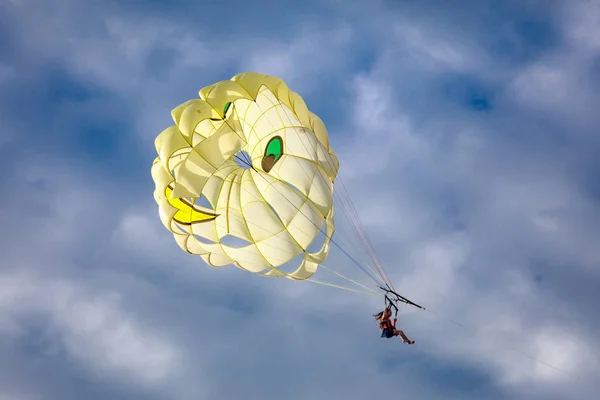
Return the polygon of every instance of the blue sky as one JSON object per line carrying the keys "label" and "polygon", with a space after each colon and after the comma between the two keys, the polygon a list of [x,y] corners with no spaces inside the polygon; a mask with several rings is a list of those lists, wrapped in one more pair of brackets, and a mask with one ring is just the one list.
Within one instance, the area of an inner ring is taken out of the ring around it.
{"label": "blue sky", "polygon": [[[363,399],[371,395],[429,399],[596,399],[599,362],[600,244],[600,113],[600,3],[596,1],[395,1],[209,2],[7,0],[0,7],[0,163],[2,169],[0,207],[0,400],[74,399]],[[200,88],[246,70],[280,76],[323,119],[342,164],[341,175],[394,285],[436,314],[403,308],[399,324],[418,343],[409,347],[396,340],[382,340],[371,315],[381,308],[380,302],[322,286],[260,278],[232,268],[214,269],[181,251],[158,218],[150,172],[156,135],[171,124],[170,109],[196,96]]]}

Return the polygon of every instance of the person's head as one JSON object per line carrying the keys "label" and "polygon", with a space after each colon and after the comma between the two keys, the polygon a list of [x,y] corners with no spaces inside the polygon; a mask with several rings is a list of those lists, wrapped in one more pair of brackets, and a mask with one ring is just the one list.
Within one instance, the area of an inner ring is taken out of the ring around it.
{"label": "person's head", "polygon": [[388,307],[386,307],[384,311],[382,311],[379,313],[374,315],[375,319],[380,319],[385,315],[386,317],[390,317],[391,315],[391,309]]}

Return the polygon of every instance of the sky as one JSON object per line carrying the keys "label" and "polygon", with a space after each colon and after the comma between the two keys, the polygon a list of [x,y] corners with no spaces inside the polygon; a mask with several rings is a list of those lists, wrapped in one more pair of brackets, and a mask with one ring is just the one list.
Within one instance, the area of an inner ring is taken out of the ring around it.
{"label": "sky", "polygon": [[[596,0],[442,1],[217,1],[7,0],[0,3],[0,180],[0,400],[342,399],[349,400],[376,396],[427,399],[597,399],[600,362],[600,248],[600,112],[600,2]],[[341,161],[341,176],[381,261],[398,291],[429,310],[401,307],[398,324],[416,343],[410,347],[397,339],[383,340],[372,316],[384,306],[378,299],[309,283],[267,279],[231,267],[215,269],[181,250],[159,220],[150,168],[155,157],[154,137],[173,123],[169,112],[206,86],[247,70],[280,76],[326,124],[332,144]]]}

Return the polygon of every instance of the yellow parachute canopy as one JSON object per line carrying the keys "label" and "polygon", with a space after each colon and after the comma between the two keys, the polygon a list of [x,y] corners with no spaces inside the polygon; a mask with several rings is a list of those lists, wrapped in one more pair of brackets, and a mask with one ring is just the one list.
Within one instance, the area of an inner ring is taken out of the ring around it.
{"label": "yellow parachute canopy", "polygon": [[[328,255],[334,230],[333,209],[333,183],[338,173],[339,161],[329,145],[327,130],[319,117],[309,111],[301,97],[289,89],[281,79],[248,71],[200,90],[200,98],[188,101],[173,110],[172,114],[175,124],[159,134],[155,142],[158,154],[151,171],[155,186],[154,195],[162,222],[173,234],[178,244],[187,252],[201,256],[210,266],[219,267],[231,264],[248,271],[269,276],[283,276],[299,280],[309,279]],[[308,252],[308,248],[321,232],[325,225],[324,245],[317,251]],[[278,268],[296,258],[302,260],[292,273]],[[236,238],[242,245],[225,244]]]}

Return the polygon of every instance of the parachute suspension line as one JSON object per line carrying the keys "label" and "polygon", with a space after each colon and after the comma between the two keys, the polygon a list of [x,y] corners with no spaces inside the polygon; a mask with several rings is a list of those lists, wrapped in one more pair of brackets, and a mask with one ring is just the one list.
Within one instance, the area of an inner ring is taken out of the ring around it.
{"label": "parachute suspension line", "polygon": [[[341,183],[345,193],[349,206],[345,203],[342,210],[347,219],[351,224],[357,238],[365,250],[368,256],[370,256],[382,281],[385,282],[387,287],[391,287],[393,290],[393,285],[383,267],[377,256],[373,246],[367,236],[361,221],[342,180],[341,175],[338,175],[338,179]],[[333,171],[334,165],[332,161],[332,157],[326,149],[322,149],[325,156],[325,161]],[[317,155],[320,144],[317,140],[314,147],[309,144],[309,146]],[[305,137],[299,135],[300,141],[308,154],[308,148],[305,143]],[[346,209],[352,213],[352,211],[359,224],[357,225],[347,213]],[[308,174],[296,159],[297,164],[309,178]],[[270,125],[275,128],[272,122],[267,115],[266,118]],[[338,193],[338,201],[342,202],[341,198]],[[371,271],[375,273],[372,268],[368,266]],[[332,194],[335,196],[335,187]],[[361,234],[360,228],[362,228],[363,233]],[[293,121],[287,121],[291,123]]]}
{"label": "parachute suspension line", "polygon": [[[348,235],[349,237],[344,236],[339,230],[335,230],[338,235],[350,249],[355,249],[359,246],[350,238],[354,238],[358,239],[358,245],[364,247],[357,234],[355,229],[352,230],[356,233],[353,235]],[[364,254],[357,249],[359,256],[357,256],[364,264],[374,275],[379,275],[382,279],[380,280],[385,281],[379,272],[375,270],[373,266],[374,264],[372,258],[368,261],[365,257],[365,254],[368,258],[368,252]],[[339,207],[344,215],[346,220],[349,221],[348,215],[344,205],[340,203],[340,202],[334,190],[334,200],[338,200]]]}
{"label": "parachute suspension line", "polygon": [[243,160],[240,156],[238,156],[237,154],[233,156],[239,161],[250,168],[252,168],[253,167],[251,161],[249,161],[245,160],[245,156]]}
{"label": "parachute suspension line", "polygon": [[[340,172],[336,179],[340,182],[347,201],[345,202],[341,195],[334,189],[333,193],[334,197],[337,193],[338,201],[343,205],[342,210],[348,221],[351,225],[357,238],[365,250],[367,254],[371,259],[377,270],[379,275],[386,284],[386,286],[393,288],[393,286],[389,278],[377,256],[374,247],[370,241],[354,205],[346,189],[341,176]],[[333,167],[332,156],[326,151],[324,149],[324,154],[327,162],[332,169]],[[319,143],[317,142],[312,150],[318,152]],[[304,143],[304,137],[302,137],[301,141],[306,150],[308,151]],[[358,224],[353,221],[352,214],[358,222]]]}
{"label": "parachute suspension line", "polygon": [[[356,209],[352,201],[344,183],[340,172],[337,177],[337,179],[341,185],[343,194],[345,195],[346,201],[345,203],[340,193],[336,193],[335,187],[333,195],[337,195],[339,203],[343,204],[342,210],[348,221],[351,225],[354,231],[356,236],[365,250],[367,254],[371,259],[376,267],[380,276],[385,283],[386,281],[386,286],[394,289],[393,285],[383,266],[378,257],[373,245],[368,236]],[[329,164],[330,168],[333,168],[332,156],[326,151],[324,151],[327,163]],[[314,152],[319,150],[315,147],[320,145],[317,142],[315,145]],[[353,220],[352,216],[353,214],[354,218],[358,223]],[[301,141],[304,146],[304,140]]]}
{"label": "parachute suspension line", "polygon": [[[251,161],[242,160],[238,155],[233,156],[242,163],[250,168],[254,169],[253,165],[252,165]],[[368,269],[375,274],[378,273],[373,270],[373,269],[369,264],[368,262],[364,262]],[[339,235],[341,239],[347,243],[345,244],[349,244],[346,238],[338,232],[338,237]],[[299,163],[298,163],[300,167],[307,176],[309,175],[306,172]],[[363,258],[355,254],[352,254],[357,258]],[[350,249],[353,246],[349,246]],[[384,281],[383,278],[382,276],[382,281]],[[284,197],[286,196],[281,195]]]}
{"label": "parachute suspension line", "polygon": [[[361,294],[377,297],[381,297],[382,295],[372,289],[353,280],[329,268],[328,268],[321,264],[318,265],[324,267],[340,277],[352,283],[364,288],[368,290],[368,292],[362,290],[354,289],[350,287],[339,285],[328,282],[322,281],[318,281],[310,278],[305,280],[315,283],[336,288],[354,292]],[[253,264],[252,262],[248,262],[248,260],[241,260],[251,265],[257,266],[257,264]],[[243,267],[239,269],[244,269]]]}
{"label": "parachute suspension line", "polygon": [[[351,260],[380,287],[385,281],[381,273],[379,273],[381,280],[367,271],[364,267],[332,238],[328,236],[326,232],[324,232],[322,228],[318,226],[312,221],[292,202],[275,187],[275,186],[271,186],[283,197],[300,213],[308,220],[322,233]],[[262,171],[258,170],[252,165],[251,161],[242,161],[236,154],[236,158],[251,168],[256,172],[269,184],[268,180],[262,175]],[[332,166],[331,157],[327,151],[323,152],[330,158],[325,160]],[[274,130],[275,128],[269,117],[265,115],[268,122]],[[299,165],[302,171],[309,177],[307,173],[301,165]],[[376,275],[375,271],[366,263],[368,268]],[[307,150],[303,140],[301,140],[306,151]],[[234,112],[238,112],[234,108]],[[385,286],[389,286],[386,282]],[[238,120],[240,116],[238,113]],[[275,179],[282,181],[276,178]]]}
{"label": "parachute suspension line", "polygon": [[[358,254],[354,252],[352,253],[355,258],[360,258],[364,264],[373,274],[377,275],[378,273],[373,268],[369,262],[365,260],[363,255],[358,252]],[[341,234],[340,230],[336,230],[338,237],[346,244],[348,249],[354,249],[356,246],[349,242],[352,242],[342,234]],[[305,174],[308,178],[309,175],[296,158],[293,158],[296,162],[300,168]],[[326,194],[321,191],[320,187],[316,187],[320,194],[324,195]],[[332,190],[332,193],[335,199],[335,190]],[[346,214],[344,208],[342,208],[343,213]],[[382,276],[382,282],[386,282],[385,281]],[[350,252],[352,251],[348,250]]]}
{"label": "parachute suspension line", "polygon": [[340,174],[338,178],[341,184],[342,189],[348,201],[349,206],[355,217],[358,222],[358,229],[360,233],[362,230],[362,235],[366,241],[372,253],[373,258],[376,265],[379,266],[380,271],[385,275],[385,279],[391,289],[395,290],[393,285],[388,275],[378,257],[374,247],[367,234],[365,230],[359,215],[351,199]]}
{"label": "parachute suspension line", "polygon": [[[253,168],[251,162],[245,162],[247,161],[240,159],[236,154],[234,157],[245,165],[249,167],[249,168]],[[349,244],[348,239],[342,235],[341,236],[339,230],[338,233],[337,231],[338,235],[346,244]],[[377,274],[376,273],[371,266],[370,266],[368,262],[364,262],[368,269],[375,274]],[[359,255],[358,257],[356,253],[355,253],[352,254],[357,258],[363,258]],[[354,246],[350,245],[349,247],[351,250]],[[376,282],[378,285],[382,283],[376,281]],[[251,193],[244,189],[246,192],[250,194]],[[326,234],[322,231],[321,229],[321,233]],[[257,225],[253,223],[253,225],[257,226],[259,225]],[[304,231],[300,230],[301,232],[305,233]],[[271,247],[275,248],[275,247],[271,245]],[[286,197],[284,196],[282,195],[282,197]]]}
{"label": "parachute suspension line", "polygon": [[333,192],[334,200],[337,200],[341,209],[343,214],[351,227],[354,233],[354,235],[370,260],[370,262],[365,261],[365,263],[373,273],[378,274],[385,283],[385,279],[379,270],[375,271],[371,266],[371,262],[375,266],[377,262],[369,251],[357,228],[355,223],[352,220],[352,218],[349,212],[347,204],[344,203],[341,197],[336,188],[334,188]]}
{"label": "parachute suspension line", "polygon": [[346,189],[340,173],[337,178],[340,183],[342,188],[341,192],[345,195],[345,200],[340,193],[336,193],[338,197],[338,201],[343,204],[343,210],[357,237],[364,249],[371,259],[380,277],[386,284],[385,286],[393,289],[393,285],[382,264],[377,256],[377,254],[369,238],[351,199]]}
{"label": "parachute suspension line", "polygon": [[[374,258],[362,237],[356,225],[352,219],[351,215],[349,215],[349,210],[347,204],[345,204],[338,193],[334,189],[334,195],[337,199],[341,206],[342,211],[346,218],[346,219],[350,224],[358,240],[365,251],[365,252],[370,258],[373,263],[373,265],[377,266],[377,260]],[[370,267],[371,271],[379,275],[383,281],[389,284],[385,279],[383,275],[380,270],[376,266],[377,272],[376,272]]]}
{"label": "parachute suspension line", "polygon": [[[341,207],[343,213],[346,217],[350,224],[358,240],[368,256],[371,258],[371,261],[375,261],[373,257],[370,253],[369,250],[365,245],[365,243],[360,234],[355,224],[352,220],[347,204],[344,203],[343,200],[334,188],[334,196],[338,201]],[[383,278],[380,273],[381,278]]]}
{"label": "parachute suspension line", "polygon": [[374,297],[382,297],[383,295],[379,293],[370,293],[354,289],[353,289],[338,285],[309,278],[310,279],[306,279],[307,282],[310,282],[327,286],[339,289],[351,291],[357,293],[366,295]]}
{"label": "parachute suspension line", "polygon": [[[375,266],[377,265],[377,261],[369,252],[368,248],[365,243],[362,239],[360,234],[355,227],[355,225],[347,213],[346,209],[347,205],[343,204],[342,211],[346,218],[351,224],[356,236],[368,255],[371,256],[372,261]],[[378,274],[381,278],[381,282],[385,282],[388,287],[391,283],[388,278],[387,282],[383,275],[378,269],[377,273],[371,266],[369,262],[365,262],[366,267],[374,274],[377,275]],[[328,164],[333,171],[334,166],[332,161],[329,152],[324,149],[323,152],[326,158],[325,160]],[[304,173],[309,180],[311,178],[304,168],[294,156],[293,158]],[[310,153],[304,139],[305,137],[299,135],[300,141],[307,153]],[[320,145],[317,140],[315,143],[315,147],[309,146],[311,150],[318,154],[318,146]],[[274,125],[270,119],[267,115],[265,115],[266,119],[273,129],[275,129]],[[325,193],[322,193],[319,187],[317,187],[321,195],[325,195]],[[335,187],[332,191],[332,194],[335,198]],[[292,121],[287,121],[292,125]],[[338,201],[340,201],[340,198],[338,194]],[[278,112],[278,114],[281,119],[281,114],[280,116]],[[350,246],[351,249],[354,246]],[[336,244],[339,248],[340,246]],[[339,236],[339,230],[338,233]]]}
{"label": "parachute suspension line", "polygon": [[[286,197],[274,186],[271,186],[283,197],[299,212],[318,229],[337,247],[349,258],[364,272],[380,286],[382,281],[381,281],[366,270],[361,264],[336,242],[333,238],[328,236],[323,230],[312,221],[292,202]],[[270,125],[275,131],[275,127],[266,112],[263,112],[263,114]],[[262,175],[263,172],[251,166],[251,168],[255,171],[268,183],[269,183],[267,179]],[[308,175],[301,165],[300,166],[304,173]],[[331,165],[331,160],[327,162]],[[281,119],[281,114],[280,116],[278,112],[278,114]],[[306,147],[303,142],[306,151]],[[325,153],[328,154],[327,150]],[[276,178],[275,179],[282,181]],[[238,116],[239,119],[239,113]]]}
{"label": "parachute suspension line", "polygon": [[[341,278],[349,282],[364,288],[368,290],[373,293],[377,293],[376,291],[336,271],[331,268],[326,266],[322,264],[318,264],[326,269],[330,271]],[[248,166],[249,168],[253,168],[252,164],[245,161],[240,158],[235,154],[236,159]],[[355,290],[344,286],[338,285],[334,285],[335,287],[343,288],[348,290],[355,291]],[[260,227],[258,224],[252,222],[246,221],[246,222],[250,223],[255,226]],[[267,245],[273,248],[278,249],[278,248],[271,244],[265,243]],[[329,285],[333,285],[327,282],[320,282],[320,283]],[[235,216],[239,221],[243,221],[239,216]],[[247,189],[243,188],[248,194],[252,194]],[[376,281],[379,286],[381,283]],[[301,229],[300,231],[304,233]],[[325,237],[327,235],[324,233]],[[364,292],[358,291],[360,293]],[[303,214],[305,217],[307,216]],[[243,251],[243,249],[239,249]]]}
{"label": "parachute suspension line", "polygon": [[242,152],[241,155],[243,155],[245,160],[246,160],[249,165],[253,164],[252,163],[250,157],[246,152]]}
{"label": "parachute suspension line", "polygon": [[[371,266],[369,262],[366,262],[362,256],[355,253],[352,254],[357,258],[360,258],[362,262],[363,261],[365,265],[372,273],[376,275],[377,273]],[[339,230],[337,230],[338,236],[340,238],[344,241],[346,245],[350,245],[347,247],[352,250],[355,246],[352,245],[347,238],[344,237],[344,235],[341,235]],[[310,178],[309,174],[306,171],[299,162],[296,158],[293,158],[296,162],[301,170],[303,171],[307,178]],[[325,195],[326,194],[322,192],[320,187],[317,187],[317,189],[321,195]],[[378,274],[382,277],[381,281],[385,283],[385,280],[381,274]],[[342,211],[346,214],[346,211],[342,207]],[[303,145],[307,151],[306,147],[303,143]],[[331,192],[335,195],[335,191]],[[304,141],[302,139],[301,141],[302,143]],[[268,122],[272,125],[270,121]],[[284,197],[286,196],[281,195]],[[325,232],[320,231],[323,233]]]}
{"label": "parachute suspension line", "polygon": [[[326,232],[324,232],[322,228],[317,225],[312,221],[304,214],[300,208],[299,208],[291,201],[286,197],[274,186],[271,186],[284,198],[300,213],[318,229],[337,247],[353,262],[364,272],[370,277],[377,283],[381,285],[382,283],[374,276],[368,271],[353,257],[335,241],[332,237],[328,236]],[[269,183],[267,179],[261,174],[265,173],[253,167],[251,168],[268,183]]]}
{"label": "parachute suspension line", "polygon": [[379,293],[374,290],[352,279],[347,277],[336,271],[331,268],[328,267],[323,264],[318,264],[322,267],[327,270],[328,270],[338,276],[351,282],[368,290],[373,293]]}

